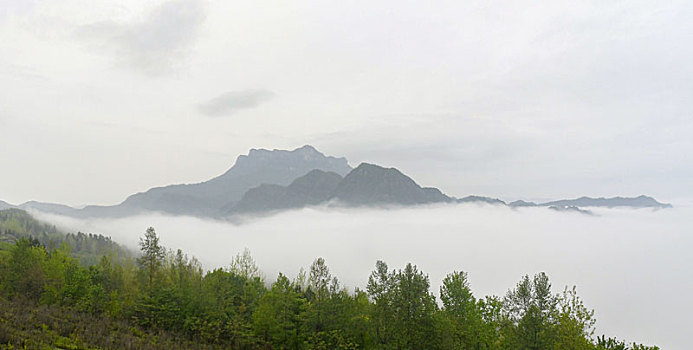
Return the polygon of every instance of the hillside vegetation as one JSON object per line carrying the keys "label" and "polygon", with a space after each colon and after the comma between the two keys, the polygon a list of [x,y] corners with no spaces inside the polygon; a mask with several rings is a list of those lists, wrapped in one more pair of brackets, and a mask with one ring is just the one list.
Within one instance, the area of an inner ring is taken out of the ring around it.
{"label": "hillside vegetation", "polygon": [[[477,297],[473,294],[467,274],[461,271],[450,273],[442,282],[438,301],[432,292],[428,276],[411,263],[400,269],[392,269],[384,262],[378,261],[368,279],[366,290],[347,291],[331,273],[324,259],[318,258],[292,281],[281,273],[270,283],[264,279],[248,251],[235,257],[230,266],[205,272],[195,258],[189,258],[181,251],[168,251],[161,245],[154,229],[149,227],[140,241],[141,252],[136,259],[117,259],[114,253],[102,254],[96,264],[88,265],[74,257],[66,238],[57,248],[46,245],[40,239],[23,237],[4,245],[8,248],[0,258],[0,348],[61,349],[217,349],[517,349],[654,350],[658,347],[621,342],[614,338],[594,337],[594,312],[585,307],[574,287],[554,294],[547,274],[525,276],[504,296]],[[13,225],[35,233],[45,229],[46,238],[57,234],[54,228],[27,221],[23,227],[12,218]]]}
{"label": "hillside vegetation", "polygon": [[20,209],[6,209],[0,211],[0,252],[8,250],[12,244],[21,238],[27,238],[51,250],[64,246],[69,249],[69,255],[74,256],[84,265],[92,265],[97,264],[103,254],[112,254],[119,260],[131,257],[132,253],[112,241],[110,237],[106,237],[100,234],[86,234],[81,232],[73,233],[65,233],[59,230],[55,226],[38,221],[25,211]]}

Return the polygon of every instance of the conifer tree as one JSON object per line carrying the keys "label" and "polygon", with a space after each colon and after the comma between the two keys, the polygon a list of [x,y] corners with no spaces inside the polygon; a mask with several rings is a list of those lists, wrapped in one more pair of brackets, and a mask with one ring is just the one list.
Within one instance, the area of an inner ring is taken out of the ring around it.
{"label": "conifer tree", "polygon": [[159,244],[159,239],[153,227],[149,227],[146,231],[144,237],[140,239],[139,243],[142,254],[137,260],[140,267],[143,271],[146,277],[148,291],[151,292],[155,275],[162,265],[165,257],[165,248]]}

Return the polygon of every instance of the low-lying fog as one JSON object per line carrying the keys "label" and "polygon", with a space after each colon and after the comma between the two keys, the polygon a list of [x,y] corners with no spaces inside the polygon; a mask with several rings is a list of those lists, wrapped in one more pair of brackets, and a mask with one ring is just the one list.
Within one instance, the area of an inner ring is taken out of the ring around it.
{"label": "low-lying fog", "polygon": [[693,307],[689,297],[693,289],[693,256],[688,252],[693,242],[693,208],[689,207],[654,211],[649,209],[598,209],[595,216],[537,208],[512,209],[501,207],[469,205],[446,205],[392,210],[339,209],[317,208],[286,212],[266,218],[251,220],[241,225],[195,218],[152,215],[115,219],[80,220],[46,215],[41,217],[66,229],[110,235],[117,242],[136,249],[138,240],[149,226],[155,227],[163,245],[174,250],[180,248],[199,259],[207,269],[229,265],[232,257],[248,247],[270,283],[281,272],[295,277],[300,267],[307,268],[316,257],[323,256],[332,273],[347,287],[364,287],[377,259],[385,260],[391,268],[401,268],[408,262],[412,262],[429,275],[435,295],[444,275],[454,270],[467,270],[476,297],[492,294],[501,296],[518,282],[522,275],[546,270],[557,293],[565,286],[577,285],[579,294],[588,306],[596,311],[597,333],[672,349],[685,349],[689,344],[688,330]]}

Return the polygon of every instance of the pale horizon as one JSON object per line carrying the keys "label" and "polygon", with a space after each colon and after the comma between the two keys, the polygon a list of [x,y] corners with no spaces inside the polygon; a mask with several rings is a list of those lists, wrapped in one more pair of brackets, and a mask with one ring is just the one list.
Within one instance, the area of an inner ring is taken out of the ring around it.
{"label": "pale horizon", "polygon": [[74,205],[119,203],[129,195],[158,186],[205,181],[226,171],[237,157],[252,148],[292,149],[309,143],[327,155],[344,156],[354,165],[364,161],[397,168],[424,186],[435,186],[454,197],[475,194],[506,199],[649,195],[668,203],[690,202],[693,197],[693,117],[690,32],[691,2],[555,2],[541,6],[504,2],[491,6],[485,2],[405,4],[399,2],[324,4],[303,1],[279,6],[256,2],[245,4],[198,0],[91,2],[33,0],[0,4],[0,93],[0,161],[6,170],[0,175],[0,199],[15,204],[33,200]]}

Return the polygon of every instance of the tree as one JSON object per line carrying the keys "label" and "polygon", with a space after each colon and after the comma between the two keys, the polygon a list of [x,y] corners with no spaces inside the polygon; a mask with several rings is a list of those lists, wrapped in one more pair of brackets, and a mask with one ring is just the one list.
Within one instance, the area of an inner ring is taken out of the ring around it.
{"label": "tree", "polygon": [[547,275],[542,272],[530,279],[527,275],[517,284],[515,289],[508,292],[504,301],[504,307],[515,327],[510,345],[516,349],[526,349],[530,350],[549,349],[553,347],[554,340],[553,327],[553,317],[556,313],[557,298],[550,291],[551,285]]}
{"label": "tree", "polygon": [[330,291],[329,287],[332,280],[332,277],[326,264],[324,259],[320,257],[313,262],[310,268],[310,273],[308,282],[310,287],[315,294],[316,299],[323,300],[329,297]]}
{"label": "tree", "polygon": [[376,333],[376,338],[381,348],[412,349],[420,349],[431,348],[435,341],[435,313],[437,309],[435,298],[429,291],[430,284],[427,276],[420,272],[415,265],[409,264],[402,270],[390,273],[386,264],[379,260],[376,264],[376,270],[372,272],[367,287],[369,295],[374,302],[373,317],[375,321]]}
{"label": "tree", "polygon": [[272,343],[278,349],[300,349],[303,341],[300,330],[301,326],[300,315],[303,311],[305,306],[305,302],[295,290],[286,276],[280,273],[277,279],[272,285],[270,290],[262,296],[256,311],[253,315],[255,334],[266,342]]}
{"label": "tree", "polygon": [[264,281],[264,279],[255,261],[252,257],[249,249],[245,248],[242,254],[237,254],[232,261],[230,265],[230,272],[243,277],[250,280],[251,280],[257,277]]}
{"label": "tree", "polygon": [[339,282],[336,277],[332,276],[323,258],[318,258],[310,265],[308,280],[308,287],[304,295],[308,302],[305,314],[305,318],[306,322],[304,324],[310,347],[320,347],[320,343],[335,344],[332,342],[338,339],[342,339],[343,334],[341,334],[343,323],[341,318],[344,314],[341,309],[346,303],[346,299],[351,297],[341,292]]}
{"label": "tree", "polygon": [[443,307],[443,314],[451,324],[453,339],[456,348],[477,349],[481,347],[482,339],[481,339],[483,324],[482,316],[475,297],[473,295],[465,272],[455,272],[448,274],[444,279],[440,291],[440,295]]}
{"label": "tree", "polygon": [[554,316],[556,341],[554,348],[556,349],[587,350],[593,347],[591,340],[594,332],[594,326],[595,320],[593,317],[594,311],[586,308],[581,300],[577,295],[576,287],[569,289],[566,287],[561,295],[558,296],[558,306],[556,315]]}
{"label": "tree", "polygon": [[376,262],[376,268],[371,274],[368,280],[367,289],[368,294],[374,305],[372,309],[372,315],[376,341],[382,347],[389,343],[392,337],[393,329],[393,320],[394,316],[391,304],[392,304],[393,291],[394,287],[392,283],[394,279],[394,273],[388,272],[388,265],[384,262],[380,260]]}
{"label": "tree", "polygon": [[20,238],[12,248],[10,252],[7,276],[2,276],[2,288],[9,296],[24,296],[34,301],[38,301],[44,289],[47,279],[45,270],[47,255],[44,247],[39,245],[35,239]]}
{"label": "tree", "polygon": [[149,227],[146,231],[144,237],[140,239],[139,243],[142,254],[137,260],[138,264],[144,271],[146,278],[148,291],[151,293],[155,276],[161,267],[165,257],[165,248],[159,244],[159,239],[153,227]]}
{"label": "tree", "polygon": [[395,287],[392,305],[395,312],[395,323],[399,331],[398,347],[405,349],[430,349],[435,341],[434,332],[434,316],[437,309],[435,298],[429,291],[430,285],[428,276],[419,271],[415,265],[408,263],[403,270],[399,270],[395,277]]}

